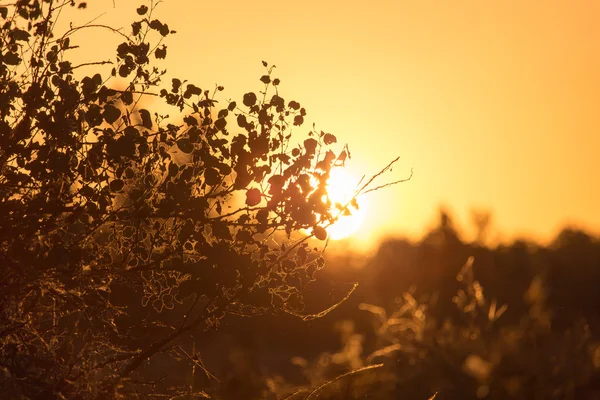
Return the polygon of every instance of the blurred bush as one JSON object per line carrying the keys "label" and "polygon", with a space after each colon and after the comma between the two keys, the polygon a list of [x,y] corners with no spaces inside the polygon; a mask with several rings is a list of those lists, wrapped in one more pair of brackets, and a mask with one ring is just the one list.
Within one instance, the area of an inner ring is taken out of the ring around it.
{"label": "blurred bush", "polygon": [[[377,255],[367,263],[364,279],[367,283],[357,296],[366,301],[354,305],[359,312],[347,311],[334,324],[341,346],[337,352],[324,352],[309,361],[297,357],[292,360],[304,372],[307,387],[315,387],[347,372],[383,362],[380,368],[345,377],[321,392],[320,399],[388,399],[392,398],[427,399],[436,394],[436,399],[600,399],[600,338],[598,334],[597,287],[600,262],[599,241],[583,232],[567,228],[547,247],[519,240],[508,246],[484,247],[479,240],[470,244],[462,242],[447,215],[442,215],[440,226],[432,231],[418,244],[393,239],[383,244]],[[301,393],[292,398],[303,398]]]}

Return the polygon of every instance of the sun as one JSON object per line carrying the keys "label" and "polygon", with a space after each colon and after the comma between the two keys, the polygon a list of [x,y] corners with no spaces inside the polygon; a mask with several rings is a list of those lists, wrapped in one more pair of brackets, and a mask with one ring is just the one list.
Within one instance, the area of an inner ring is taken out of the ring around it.
{"label": "sun", "polygon": [[[345,168],[337,167],[331,170],[327,185],[327,191],[332,204],[338,203],[345,204],[349,201],[356,190],[359,181],[346,172]],[[360,228],[365,219],[367,206],[365,198],[357,199],[359,207],[358,211],[350,206],[351,215],[344,216],[340,216],[334,224],[326,228],[329,237],[334,240],[338,240],[346,238],[356,233]],[[332,211],[333,215],[338,215],[338,210],[332,205]]]}

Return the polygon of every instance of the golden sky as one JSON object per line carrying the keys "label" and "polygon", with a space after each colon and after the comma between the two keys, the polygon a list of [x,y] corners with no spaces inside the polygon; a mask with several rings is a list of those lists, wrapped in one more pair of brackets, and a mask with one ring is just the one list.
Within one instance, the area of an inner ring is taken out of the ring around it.
{"label": "golden sky", "polygon": [[[339,1],[231,0],[227,1],[165,0],[154,14],[178,33],[168,38],[168,77],[187,78],[203,88],[212,88],[216,82],[225,86],[225,97],[238,98],[245,92],[261,90],[262,60],[275,64],[283,98],[297,100],[308,110],[307,120],[349,144],[352,153],[351,174],[373,174],[398,155],[402,159],[386,180],[402,179],[415,169],[412,181],[374,194],[368,200],[370,208],[361,236],[363,240],[373,240],[386,233],[420,234],[434,222],[437,208],[441,203],[453,212],[460,225],[468,226],[470,208],[492,210],[495,229],[505,240],[523,234],[544,241],[553,237],[564,223],[574,223],[596,232],[600,231],[600,38],[600,1],[518,0],[401,0]],[[128,29],[139,1],[96,0],[83,12],[76,13],[78,22],[106,13],[97,21]],[[80,34],[80,41],[95,40],[95,54],[114,54],[109,33]]]}

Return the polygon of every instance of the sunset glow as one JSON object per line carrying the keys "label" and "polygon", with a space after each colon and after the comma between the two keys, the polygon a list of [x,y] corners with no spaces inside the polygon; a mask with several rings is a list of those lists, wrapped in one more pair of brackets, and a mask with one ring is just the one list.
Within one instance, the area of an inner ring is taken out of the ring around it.
{"label": "sunset glow", "polygon": [[[360,228],[365,219],[367,212],[367,203],[362,197],[358,201],[359,209],[357,210],[350,206],[351,215],[341,215],[336,222],[327,228],[328,234],[331,239],[336,240],[343,239],[351,236],[357,232]],[[328,183],[328,191],[330,200],[333,204],[338,203],[344,205],[351,199],[353,194],[356,190],[359,180],[351,176],[341,167],[332,169]]]}
{"label": "sunset glow", "polygon": [[[250,2],[182,2],[175,6],[165,1],[155,12],[178,32],[165,42],[168,48],[167,76],[191,80],[206,90],[222,83],[231,96],[260,88],[261,60],[272,62],[281,81],[280,92],[287,100],[298,100],[307,111],[306,122],[317,122],[320,128],[335,134],[352,148],[351,165],[356,174],[368,174],[399,155],[402,159],[389,180],[404,178],[414,167],[414,178],[409,182],[369,196],[369,203],[378,205],[361,229],[373,239],[386,234],[408,234],[417,238],[434,219],[440,203],[452,210],[463,228],[470,228],[470,209],[485,209],[494,213],[495,229],[505,238],[526,234],[542,240],[551,239],[566,222],[600,230],[600,189],[591,183],[600,179],[596,153],[599,146],[600,64],[598,19],[600,3],[588,0],[574,3],[552,0],[542,6],[531,0],[515,2],[467,1],[463,2],[401,1],[354,2],[343,6],[335,2],[305,1],[301,6],[266,0],[257,5]],[[110,23],[130,30],[128,16],[136,13],[137,2],[90,1],[86,13],[72,13],[82,24],[97,16],[97,23]],[[213,54],[220,62],[206,62],[206,54],[194,50],[192,39],[198,36],[197,14],[224,17],[203,19],[202,31],[215,32],[220,42],[228,45],[215,48]],[[97,29],[74,34],[73,42],[95,41],[98,53],[110,54],[120,38]],[[91,55],[77,49],[72,52],[86,62]],[[240,40],[240,33],[253,36],[256,40]],[[276,23],[255,24],[257,19]]]}
{"label": "sunset glow", "polygon": [[1,399],[124,399],[128,398],[299,399],[600,399],[600,161],[600,1],[468,0],[277,1],[107,0],[0,0],[0,373]]}

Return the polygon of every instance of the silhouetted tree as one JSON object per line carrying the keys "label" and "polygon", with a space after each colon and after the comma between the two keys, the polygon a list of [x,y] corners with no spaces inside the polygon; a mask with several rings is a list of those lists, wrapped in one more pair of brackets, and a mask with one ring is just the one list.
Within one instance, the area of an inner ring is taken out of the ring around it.
{"label": "silhouetted tree", "polygon": [[[53,29],[63,7],[85,8],[85,2],[43,0],[21,0],[0,8],[0,220],[0,383],[4,396],[22,398],[119,398],[135,392],[136,396],[174,395],[205,396],[192,377],[165,376],[173,365],[186,364],[192,371],[205,369],[188,335],[200,329],[216,327],[225,314],[248,315],[281,310],[308,320],[323,314],[303,315],[303,290],[325,263],[317,247],[308,245],[311,238],[326,240],[325,228],[356,203],[354,199],[333,211],[325,188],[331,167],[341,166],[349,155],[346,147],[336,154],[329,147],[337,142],[334,135],[313,130],[302,140],[291,133],[303,124],[306,111],[297,101],[285,101],[278,92],[280,81],[272,75],[274,67],[264,62],[263,91],[245,93],[240,103],[231,100],[221,106],[216,96],[224,87],[207,90],[175,77],[164,87],[165,73],[153,64],[168,54],[163,39],[174,33],[167,24],[153,17],[154,5],[138,7],[139,19],[131,24],[131,34],[102,25],[72,26],[60,34]],[[73,33],[92,26],[102,28],[121,38],[115,59],[74,64],[68,60],[72,49],[92,43],[75,43]],[[154,96],[175,109],[180,121],[141,107],[146,96]],[[104,64],[114,64],[109,76],[82,73]],[[128,82],[116,90],[118,79]]]}

